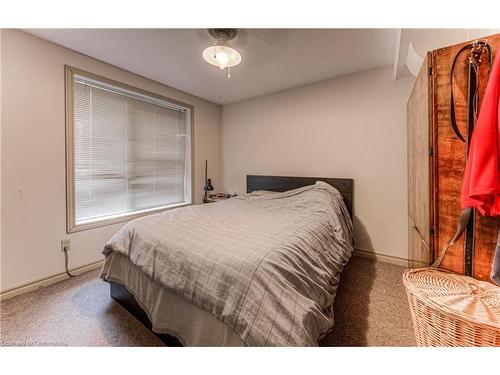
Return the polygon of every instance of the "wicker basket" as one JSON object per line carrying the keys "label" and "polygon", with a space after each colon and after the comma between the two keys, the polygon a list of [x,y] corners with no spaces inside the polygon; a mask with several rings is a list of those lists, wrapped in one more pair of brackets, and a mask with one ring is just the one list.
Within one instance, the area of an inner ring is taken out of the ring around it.
{"label": "wicker basket", "polygon": [[408,269],[403,276],[413,321],[416,339],[418,346],[500,346],[500,288],[490,283],[476,280],[472,278],[433,268]]}

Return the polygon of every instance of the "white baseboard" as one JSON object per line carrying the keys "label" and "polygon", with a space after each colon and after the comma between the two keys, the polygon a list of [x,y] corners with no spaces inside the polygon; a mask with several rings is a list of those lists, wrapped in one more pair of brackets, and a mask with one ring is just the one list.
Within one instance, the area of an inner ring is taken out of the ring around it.
{"label": "white baseboard", "polygon": [[[64,272],[59,274],[30,283],[5,291],[0,294],[0,301],[1,301],[42,288],[69,278],[69,276]],[[408,259],[407,259],[376,253],[361,249],[355,249],[353,255],[378,261],[397,265],[401,266],[408,267]],[[77,268],[71,269],[70,272],[75,275],[79,275],[92,270],[103,267],[104,260],[100,260]]]}
{"label": "white baseboard", "polygon": [[408,267],[408,259],[376,253],[369,251],[361,249],[355,249],[353,255],[382,262],[393,264],[401,266]]}
{"label": "white baseboard", "polygon": [[[59,274],[58,274],[39,280],[14,288],[5,291],[0,294],[0,301],[1,301],[26,293],[39,289],[64,280],[70,277],[64,272]],[[86,265],[68,270],[74,275],[79,275],[92,270],[103,267],[104,260],[100,260]]]}

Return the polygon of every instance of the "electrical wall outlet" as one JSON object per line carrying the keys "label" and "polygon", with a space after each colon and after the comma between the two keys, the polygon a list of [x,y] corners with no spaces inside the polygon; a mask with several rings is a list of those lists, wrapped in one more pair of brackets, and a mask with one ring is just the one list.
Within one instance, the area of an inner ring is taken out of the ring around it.
{"label": "electrical wall outlet", "polygon": [[72,250],[71,249],[71,240],[69,239],[65,239],[61,240],[61,252],[68,251]]}

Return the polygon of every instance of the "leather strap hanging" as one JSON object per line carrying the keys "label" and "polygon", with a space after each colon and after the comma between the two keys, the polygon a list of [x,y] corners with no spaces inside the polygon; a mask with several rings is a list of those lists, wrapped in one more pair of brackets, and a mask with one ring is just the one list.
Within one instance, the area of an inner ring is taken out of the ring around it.
{"label": "leather strap hanging", "polygon": [[[473,72],[477,73],[477,69],[482,61],[482,54],[486,48],[488,55],[488,75],[492,66],[493,56],[491,47],[487,42],[477,41],[476,42],[463,46],[458,52],[453,61],[450,74],[450,118],[451,126],[455,134],[462,142],[466,142],[466,140],[461,133],[456,122],[456,117],[454,95],[453,86],[454,88],[454,70],[459,57],[465,51],[471,49],[471,55],[469,58],[469,80],[470,76],[471,65],[476,64],[476,68]],[[474,114],[477,109],[477,96],[472,103],[468,100],[468,109],[474,104]]]}
{"label": "leather strap hanging", "polygon": [[[492,65],[492,53],[490,45],[486,42],[476,41],[463,47],[458,52],[453,61],[450,76],[450,120],[451,126],[455,134],[461,141],[466,143],[466,161],[468,156],[470,142],[477,117],[478,104],[479,70],[483,54],[486,50],[489,60],[488,75]],[[439,267],[443,260],[447,250],[465,233],[464,252],[464,275],[472,276],[472,270],[474,246],[474,219],[475,213],[473,208],[464,208],[461,213],[455,235],[444,246],[438,258],[432,265],[434,267]],[[467,133],[465,138],[461,133],[457,125],[453,90],[454,84],[454,70],[458,59],[461,54],[470,49],[470,54],[468,60],[468,78],[467,101]]]}

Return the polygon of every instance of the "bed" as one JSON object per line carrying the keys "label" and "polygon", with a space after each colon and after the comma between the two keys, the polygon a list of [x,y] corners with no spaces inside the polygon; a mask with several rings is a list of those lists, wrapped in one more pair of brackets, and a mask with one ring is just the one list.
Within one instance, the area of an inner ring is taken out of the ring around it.
{"label": "bed", "polygon": [[182,208],[140,218],[127,223],[104,247],[106,259],[100,278],[110,283],[110,295],[166,343],[170,346],[313,346],[333,328],[333,304],[341,273],[353,250],[353,231],[351,218],[353,211],[353,179],[269,176],[247,176],[247,194],[220,202]]}

